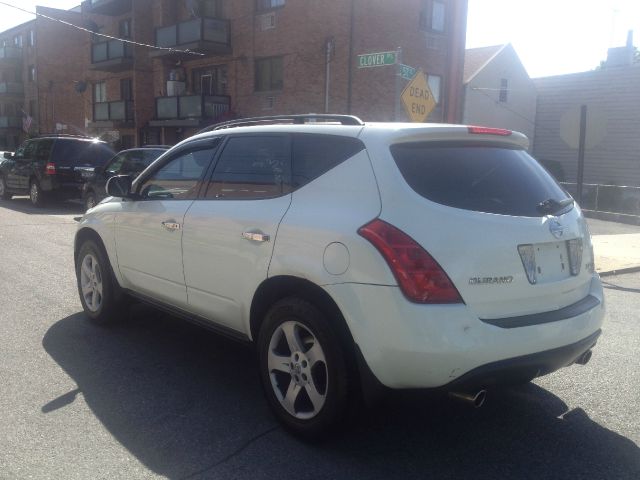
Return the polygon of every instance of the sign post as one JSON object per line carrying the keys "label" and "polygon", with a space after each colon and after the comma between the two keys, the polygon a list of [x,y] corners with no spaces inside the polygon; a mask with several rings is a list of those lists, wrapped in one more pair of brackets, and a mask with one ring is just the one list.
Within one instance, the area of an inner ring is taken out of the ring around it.
{"label": "sign post", "polygon": [[413,122],[424,122],[434,108],[436,104],[435,100],[428,84],[427,78],[423,71],[420,69],[406,86],[401,95],[401,99],[409,119]]}

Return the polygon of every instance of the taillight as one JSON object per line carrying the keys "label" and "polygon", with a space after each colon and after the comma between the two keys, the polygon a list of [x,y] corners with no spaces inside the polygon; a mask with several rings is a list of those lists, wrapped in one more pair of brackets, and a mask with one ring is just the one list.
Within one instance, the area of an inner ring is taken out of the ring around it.
{"label": "taillight", "polygon": [[393,226],[379,219],[376,219],[357,230],[359,234],[372,243],[385,259],[392,271],[404,295],[412,302],[434,304],[463,303],[462,299],[458,291],[440,265],[421,246],[405,233]]}
{"label": "taillight", "polygon": [[45,170],[46,175],[55,175],[56,173],[56,167],[54,163],[50,162],[49,161],[46,165]]}
{"label": "taillight", "polygon": [[477,126],[469,126],[467,131],[471,134],[497,135],[500,136],[510,136],[513,132],[510,130],[497,128]]}

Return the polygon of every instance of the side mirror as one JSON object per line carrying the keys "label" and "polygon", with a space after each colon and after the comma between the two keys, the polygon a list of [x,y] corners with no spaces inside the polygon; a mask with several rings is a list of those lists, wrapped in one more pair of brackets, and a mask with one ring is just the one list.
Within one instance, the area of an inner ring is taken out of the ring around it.
{"label": "side mirror", "polygon": [[119,176],[114,176],[108,179],[106,185],[106,189],[107,195],[114,197],[131,198],[131,188],[133,180],[131,176],[125,175]]}
{"label": "side mirror", "polygon": [[13,159],[15,155],[11,152],[7,152],[5,151],[3,155],[5,159]]}

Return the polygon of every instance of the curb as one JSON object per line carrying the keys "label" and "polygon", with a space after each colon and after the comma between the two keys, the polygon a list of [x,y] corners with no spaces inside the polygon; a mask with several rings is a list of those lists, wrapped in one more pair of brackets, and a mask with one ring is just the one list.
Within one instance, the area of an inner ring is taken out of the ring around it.
{"label": "curb", "polygon": [[631,267],[614,270],[599,272],[600,277],[606,277],[624,274],[631,273],[640,272],[640,266],[635,266],[637,267]]}

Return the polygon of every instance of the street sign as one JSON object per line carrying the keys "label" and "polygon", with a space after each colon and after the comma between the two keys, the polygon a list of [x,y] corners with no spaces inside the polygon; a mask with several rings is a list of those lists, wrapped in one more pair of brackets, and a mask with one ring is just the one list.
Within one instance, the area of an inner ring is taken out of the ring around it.
{"label": "street sign", "polygon": [[405,88],[401,95],[401,99],[405,109],[409,117],[412,122],[424,122],[435,106],[436,102],[430,89],[424,72],[420,69]]}
{"label": "street sign", "polygon": [[417,69],[409,66],[407,65],[401,64],[399,65],[400,69],[400,76],[404,79],[409,80],[413,79],[413,78],[417,72]]}
{"label": "street sign", "polygon": [[396,64],[396,51],[391,51],[389,52],[385,52],[373,53],[358,55],[358,68],[366,68],[382,66],[392,65]]}

